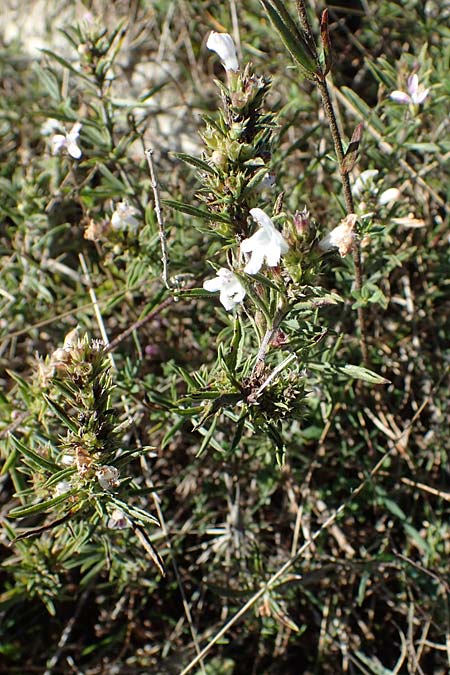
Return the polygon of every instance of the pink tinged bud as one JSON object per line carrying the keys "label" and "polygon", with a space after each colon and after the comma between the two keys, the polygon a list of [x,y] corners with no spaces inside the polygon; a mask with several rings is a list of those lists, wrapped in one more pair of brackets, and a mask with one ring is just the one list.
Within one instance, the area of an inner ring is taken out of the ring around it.
{"label": "pink tinged bud", "polygon": [[214,31],[211,31],[206,44],[208,49],[215,52],[219,57],[225,70],[237,72],[239,69],[239,65],[235,46],[232,37],[227,33],[218,33]]}
{"label": "pink tinged bud", "polygon": [[411,99],[409,95],[406,93],[399,90],[395,90],[390,94],[390,98],[396,102],[399,103],[403,104],[407,104],[411,103]]}
{"label": "pink tinged bud", "polygon": [[119,472],[117,468],[109,465],[104,465],[99,468],[96,472],[96,476],[100,485],[102,489],[107,490],[111,490],[119,486]]}
{"label": "pink tinged bud", "polygon": [[219,292],[220,294],[219,298],[221,303],[227,311],[231,311],[239,303],[244,299],[246,292],[244,288],[236,275],[226,268],[220,268],[215,278],[204,281],[203,288],[209,292]]}
{"label": "pink tinged bud", "polygon": [[397,90],[391,93],[390,98],[395,101],[402,104],[410,104],[419,105],[423,103],[427,97],[430,90],[425,88],[419,84],[419,79],[417,73],[410,75],[407,81],[407,85],[408,93]]}
{"label": "pink tinged bud", "polygon": [[260,227],[251,237],[242,241],[241,246],[241,253],[252,254],[244,269],[247,274],[253,275],[258,273],[265,260],[269,267],[276,267],[279,263],[282,255],[288,252],[289,246],[281,234],[276,229],[270,217],[260,208],[250,209],[250,213]]}
{"label": "pink tinged bud", "polygon": [[341,257],[344,257],[351,251],[355,234],[354,233],[354,229],[357,219],[356,214],[350,214],[341,221],[340,225],[335,228],[319,242],[319,248],[325,252],[330,251],[337,248]]}
{"label": "pink tinged bud", "polygon": [[302,211],[296,211],[294,215],[294,225],[296,230],[299,235],[307,236],[310,231],[310,215],[306,208]]}

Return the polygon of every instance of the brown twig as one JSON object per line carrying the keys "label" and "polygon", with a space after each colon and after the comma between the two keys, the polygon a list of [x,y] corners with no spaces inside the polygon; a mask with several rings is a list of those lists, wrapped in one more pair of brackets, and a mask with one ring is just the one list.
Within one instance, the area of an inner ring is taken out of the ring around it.
{"label": "brown twig", "polygon": [[131,334],[152,320],[161,313],[160,312],[174,302],[176,298],[174,296],[170,296],[163,301],[161,303],[157,308],[141,319],[135,322],[110,342],[105,348],[105,352],[111,352],[125,339]]}
{"label": "brown twig", "polygon": [[155,212],[159,230],[159,235],[161,250],[161,259],[163,267],[162,277],[166,288],[171,289],[168,276],[168,264],[169,264],[166,233],[162,212],[156,175],[153,159],[153,149],[146,149],[145,153],[148,163],[151,181],[151,186],[153,191]]}

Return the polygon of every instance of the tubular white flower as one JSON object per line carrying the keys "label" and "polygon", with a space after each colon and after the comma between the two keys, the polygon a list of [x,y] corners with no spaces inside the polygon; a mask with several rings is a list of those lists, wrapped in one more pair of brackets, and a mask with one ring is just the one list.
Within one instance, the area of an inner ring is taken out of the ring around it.
{"label": "tubular white flower", "polygon": [[75,123],[70,131],[63,134],[55,134],[51,137],[50,141],[52,148],[52,154],[54,155],[59,153],[64,148],[70,156],[78,160],[82,156],[82,152],[77,142],[82,125],[80,122]]}
{"label": "tubular white flower", "polygon": [[71,482],[65,480],[61,480],[63,481],[60,481],[56,484],[55,489],[54,495],[55,497],[60,496],[66,493],[72,489],[72,485]]}
{"label": "tubular white flower", "polygon": [[208,49],[217,53],[224,67],[227,71],[232,71],[237,72],[239,69],[239,65],[236,50],[233,39],[230,34],[211,31],[206,44]]}
{"label": "tubular white flower", "polygon": [[390,95],[390,98],[395,101],[402,104],[408,104],[419,105],[423,103],[429,94],[430,89],[425,89],[423,85],[419,84],[419,79],[417,73],[410,75],[407,81],[407,85],[408,93],[398,90],[393,91]]}
{"label": "tubular white flower", "polygon": [[390,204],[397,200],[401,195],[400,189],[394,188],[388,188],[381,193],[378,198],[378,204],[381,206]]}
{"label": "tubular white flower", "polygon": [[357,178],[354,183],[352,187],[352,193],[355,198],[359,198],[366,190],[373,192],[375,178],[378,176],[379,171],[375,169],[369,169],[362,172]]}
{"label": "tubular white flower", "polygon": [[139,221],[133,216],[139,212],[125,200],[118,203],[111,217],[111,225],[114,230],[130,230],[135,233],[139,225]]}
{"label": "tubular white flower", "polygon": [[[365,192],[374,195],[377,199],[378,204],[381,206],[391,204],[401,196],[401,192],[396,188],[389,188],[380,193],[380,189],[376,182],[379,171],[370,169],[362,172],[356,180],[352,188],[352,193],[355,199],[359,199]],[[360,217],[365,218],[374,214],[361,214]]]}
{"label": "tubular white flower", "polygon": [[252,275],[258,273],[265,259],[268,267],[274,267],[278,265],[282,255],[284,255],[289,250],[289,246],[281,234],[276,229],[270,217],[260,208],[250,209],[250,213],[260,227],[251,237],[242,241],[241,246],[241,252],[251,254],[251,256],[244,269],[246,273]]}
{"label": "tubular white flower", "polygon": [[120,508],[115,508],[107,522],[107,527],[110,529],[125,529],[130,526],[128,521],[124,513]]}
{"label": "tubular white flower", "polygon": [[96,472],[96,476],[101,487],[105,490],[111,490],[119,486],[119,472],[117,468],[113,466],[107,465],[102,465]]}
{"label": "tubular white flower", "polygon": [[40,131],[43,136],[49,136],[53,134],[61,129],[61,125],[60,121],[53,118],[49,118],[44,122],[43,122],[41,126]]}
{"label": "tubular white flower", "polygon": [[244,288],[236,275],[226,268],[221,268],[217,271],[217,275],[214,279],[205,280],[202,287],[209,292],[220,292],[219,298],[221,303],[227,311],[231,311],[234,307],[244,299],[246,292]]}
{"label": "tubular white flower", "polygon": [[318,246],[322,251],[326,252],[337,248],[341,257],[344,257],[351,251],[354,237],[354,228],[357,218],[356,214],[350,214],[343,219],[340,224],[330,232],[319,242]]}

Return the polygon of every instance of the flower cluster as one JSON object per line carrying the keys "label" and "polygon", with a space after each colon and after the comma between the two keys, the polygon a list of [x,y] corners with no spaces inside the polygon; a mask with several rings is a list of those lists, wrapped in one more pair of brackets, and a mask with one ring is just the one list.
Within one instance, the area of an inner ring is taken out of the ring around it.
{"label": "flower cluster", "polygon": [[[281,257],[288,252],[289,246],[285,239],[275,227],[270,217],[260,208],[250,209],[250,213],[260,228],[250,237],[241,241],[240,250],[248,259],[243,271],[249,275],[254,275],[259,272],[264,262],[270,267],[276,267],[280,262]],[[225,268],[221,268],[214,279],[206,280],[203,285],[204,289],[210,292],[220,291],[219,299],[228,312],[244,299],[246,291],[236,274]]]}

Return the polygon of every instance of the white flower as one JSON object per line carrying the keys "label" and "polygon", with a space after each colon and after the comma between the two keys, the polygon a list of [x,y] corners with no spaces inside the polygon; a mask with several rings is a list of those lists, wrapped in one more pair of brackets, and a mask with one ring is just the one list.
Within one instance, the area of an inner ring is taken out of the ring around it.
{"label": "white flower", "polygon": [[229,33],[218,33],[214,31],[211,31],[206,44],[207,48],[217,53],[224,67],[228,71],[233,71],[235,72],[239,70],[239,65],[236,50],[233,39]]}
{"label": "white flower", "polygon": [[111,490],[119,486],[119,472],[117,468],[113,466],[107,465],[102,465],[96,472],[96,476],[101,487],[106,490]]}
{"label": "white flower", "polygon": [[124,513],[120,508],[115,508],[107,522],[107,527],[111,529],[125,529],[129,527],[129,523]]}
{"label": "white flower", "polygon": [[[365,191],[377,197],[377,201],[380,206],[386,205],[391,203],[400,197],[401,193],[397,188],[388,188],[379,194],[379,188],[376,184],[376,179],[379,173],[379,170],[370,170],[370,169],[362,172],[358,177],[352,187],[352,193],[355,198],[358,199],[362,196]],[[360,217],[366,217],[373,214],[365,214]]]}
{"label": "white flower", "polygon": [[384,191],[378,196],[378,204],[382,206],[385,205],[390,204],[395,201],[400,197],[401,193],[397,188],[389,188]]}
{"label": "white flower", "polygon": [[210,292],[220,292],[219,298],[221,303],[228,312],[244,299],[246,292],[244,288],[236,275],[226,268],[221,268],[217,271],[217,275],[215,278],[204,281],[203,286],[204,289]]}
{"label": "white flower", "polygon": [[244,253],[251,253],[251,257],[243,270],[248,274],[256,274],[260,269],[265,259],[269,267],[273,267],[278,266],[281,256],[289,250],[288,244],[280,233],[276,229],[270,217],[260,208],[250,209],[250,213],[260,227],[251,237],[242,241],[240,250]]}
{"label": "white flower", "polygon": [[417,73],[410,75],[407,81],[407,85],[408,93],[398,90],[393,91],[390,95],[390,98],[395,101],[402,104],[413,104],[418,105],[424,102],[429,93],[429,89],[425,89],[422,84],[420,86]]}
{"label": "white flower", "polygon": [[43,136],[49,136],[53,134],[57,131],[61,130],[61,125],[60,121],[53,118],[48,118],[41,126],[40,131]]}
{"label": "white flower", "polygon": [[68,481],[64,480],[58,482],[55,488],[55,492],[54,497],[60,496],[66,493],[72,489],[72,483]]}
{"label": "white flower", "polygon": [[259,184],[258,187],[271,189],[275,186],[276,182],[276,176],[272,173],[268,173]]}
{"label": "white flower", "polygon": [[134,216],[139,212],[125,200],[118,203],[111,217],[111,225],[114,230],[128,230],[135,232],[139,226],[139,221]]}
{"label": "white flower", "polygon": [[55,134],[51,137],[50,142],[52,146],[52,154],[57,154],[64,148],[70,156],[78,160],[82,156],[82,152],[77,143],[82,124],[77,121],[73,126],[70,132],[65,131],[65,134]]}
{"label": "white flower", "polygon": [[350,214],[344,218],[339,225],[330,232],[320,241],[318,245],[320,249],[326,252],[337,248],[341,257],[345,256],[351,251],[354,237],[354,228],[357,218],[356,214]]}
{"label": "white flower", "polygon": [[354,183],[352,187],[352,193],[355,198],[358,198],[367,190],[373,194],[374,189],[374,185],[375,179],[378,175],[379,171],[374,169],[373,171],[369,169],[362,172],[357,178]]}

